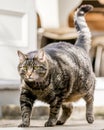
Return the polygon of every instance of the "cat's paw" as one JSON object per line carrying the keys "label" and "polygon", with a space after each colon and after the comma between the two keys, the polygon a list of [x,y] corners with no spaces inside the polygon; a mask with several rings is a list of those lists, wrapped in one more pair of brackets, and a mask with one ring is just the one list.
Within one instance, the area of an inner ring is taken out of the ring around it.
{"label": "cat's paw", "polygon": [[57,125],[63,125],[64,123],[65,122],[61,122],[59,119],[56,124]]}
{"label": "cat's paw", "polygon": [[29,127],[29,125],[28,124],[21,123],[21,124],[17,126],[19,127]]}
{"label": "cat's paw", "polygon": [[87,121],[90,125],[91,124],[94,122],[94,116],[90,116],[92,115],[88,116],[87,117]]}
{"label": "cat's paw", "polygon": [[47,127],[51,127],[55,125],[55,124],[52,123],[52,121],[47,121],[44,126]]}

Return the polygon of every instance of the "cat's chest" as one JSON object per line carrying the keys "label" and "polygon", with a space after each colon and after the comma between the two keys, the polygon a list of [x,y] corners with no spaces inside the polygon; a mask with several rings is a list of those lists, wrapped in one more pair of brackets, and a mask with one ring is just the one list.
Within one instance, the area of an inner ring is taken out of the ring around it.
{"label": "cat's chest", "polygon": [[44,93],[42,90],[32,90],[32,92],[35,96],[36,95],[37,98],[40,99],[43,97]]}
{"label": "cat's chest", "polygon": [[34,90],[32,91],[35,96],[36,94],[37,99],[45,102],[48,102],[49,98],[50,96],[50,98],[54,96],[55,96],[55,94],[53,90],[53,87],[51,85],[47,87],[47,88],[43,90],[39,89],[41,90]]}

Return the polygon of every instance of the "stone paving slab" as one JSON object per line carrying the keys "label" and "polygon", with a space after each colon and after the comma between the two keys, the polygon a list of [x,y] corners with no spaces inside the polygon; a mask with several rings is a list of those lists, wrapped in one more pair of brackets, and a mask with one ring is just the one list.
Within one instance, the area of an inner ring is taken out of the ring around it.
{"label": "stone paving slab", "polygon": [[104,130],[104,120],[95,120],[94,124],[89,124],[84,120],[68,120],[65,125],[61,126],[48,127],[44,127],[45,120],[32,120],[31,122],[31,126],[28,128],[18,128],[17,125],[22,121],[18,120],[0,120],[0,130],[35,130],[33,129],[38,130],[52,130],[50,129],[55,130]]}

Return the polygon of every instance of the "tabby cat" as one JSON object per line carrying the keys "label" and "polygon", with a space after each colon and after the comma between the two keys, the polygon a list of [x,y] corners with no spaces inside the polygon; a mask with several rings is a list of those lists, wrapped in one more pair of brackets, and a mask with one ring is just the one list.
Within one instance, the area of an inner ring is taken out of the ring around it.
{"label": "tabby cat", "polygon": [[[37,99],[47,103],[50,105],[50,112],[48,121],[45,124],[46,127],[51,126],[60,125],[64,124],[71,114],[73,109],[72,102],[74,102],[82,98],[85,100],[86,104],[86,118],[88,122],[89,123],[93,123],[94,120],[93,109],[94,91],[95,87],[95,76],[93,72],[91,62],[89,56],[89,52],[91,40],[91,35],[88,27],[85,20],[84,15],[86,13],[91,10],[92,10],[92,6],[90,5],[82,5],[75,13],[74,19],[76,28],[79,34],[79,36],[75,44],[76,45],[69,44],[71,43],[62,42],[52,43],[42,48],[37,51],[29,52],[31,53],[24,54],[20,51],[18,51],[20,62],[18,66],[18,70],[21,78],[21,90],[20,101],[21,109],[22,123],[18,126],[21,127],[29,127],[30,123],[30,118],[33,104]],[[58,118],[59,111],[62,106],[62,114],[60,118]]]}

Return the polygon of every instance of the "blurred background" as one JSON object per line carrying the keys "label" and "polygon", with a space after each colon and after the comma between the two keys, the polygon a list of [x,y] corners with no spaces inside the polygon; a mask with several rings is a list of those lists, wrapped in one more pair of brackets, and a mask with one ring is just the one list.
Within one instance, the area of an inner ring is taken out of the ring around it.
{"label": "blurred background", "polygon": [[[93,69],[95,73],[97,82],[96,85],[94,105],[95,107],[95,112],[96,118],[104,118],[104,101],[103,103],[104,95],[104,0],[47,0],[0,0],[0,118],[20,118],[19,98],[20,90],[19,91],[20,81],[19,76],[17,70],[18,61],[17,50],[20,50],[26,53],[30,51],[36,50],[52,42],[60,41],[64,41],[71,42],[71,44],[74,44],[76,40],[78,35],[74,27],[73,18],[74,13],[77,7],[83,4],[90,4],[94,6],[94,10],[86,15],[86,20],[91,31],[92,35],[92,41],[91,45],[90,56],[92,63]],[[43,117],[47,116],[49,112],[48,105],[37,101],[34,106],[33,112],[34,110],[33,118]],[[80,118],[84,118],[85,110],[85,101],[81,100],[74,104],[75,108],[72,118],[78,117],[75,115],[80,113]]]}

